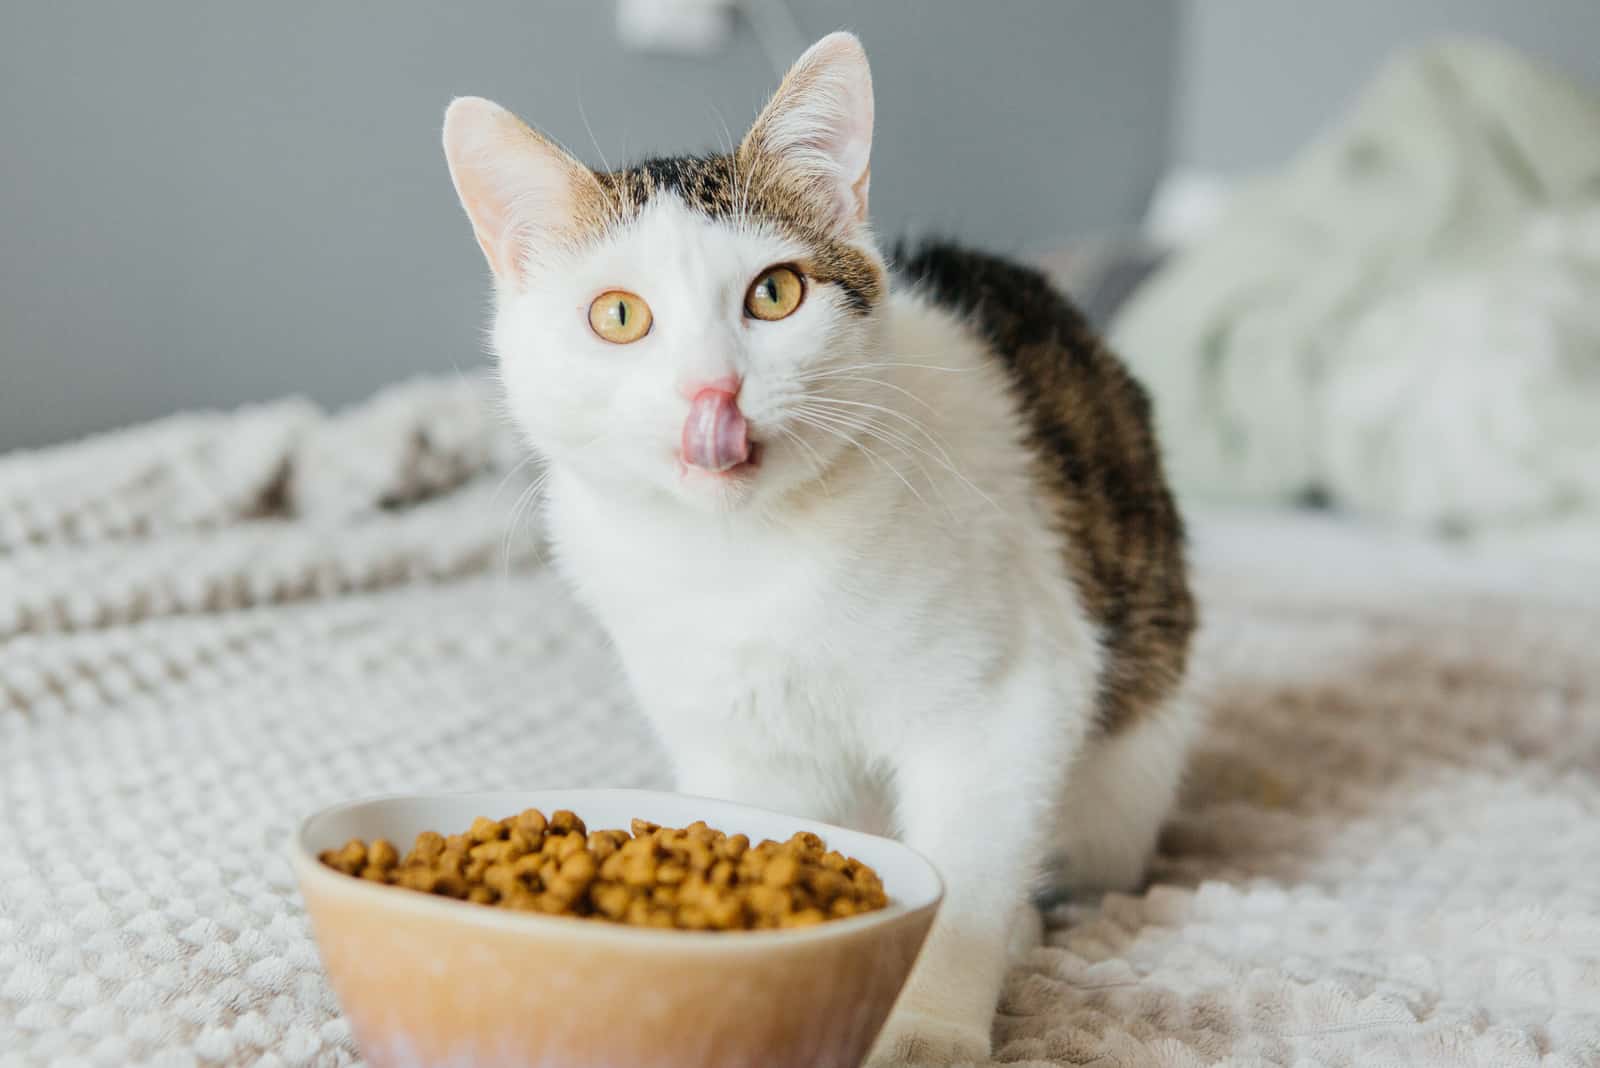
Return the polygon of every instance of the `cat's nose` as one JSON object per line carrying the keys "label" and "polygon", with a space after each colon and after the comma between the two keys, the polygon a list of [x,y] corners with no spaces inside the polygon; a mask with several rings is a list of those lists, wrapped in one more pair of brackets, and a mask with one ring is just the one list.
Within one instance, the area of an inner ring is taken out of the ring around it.
{"label": "cat's nose", "polygon": [[683,428],[681,444],[681,456],[685,464],[711,472],[723,472],[746,462],[751,454],[747,423],[739,408],[735,392],[714,386],[706,386],[693,395]]}
{"label": "cat's nose", "polygon": [[677,389],[684,398],[692,401],[698,394],[706,390],[719,390],[737,397],[742,387],[742,378],[737,374],[729,372],[712,377],[704,375],[686,374],[679,378]]}

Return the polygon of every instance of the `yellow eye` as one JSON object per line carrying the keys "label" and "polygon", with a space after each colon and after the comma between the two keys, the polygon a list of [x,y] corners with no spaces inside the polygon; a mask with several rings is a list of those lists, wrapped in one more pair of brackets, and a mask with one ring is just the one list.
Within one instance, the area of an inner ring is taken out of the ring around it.
{"label": "yellow eye", "polygon": [[769,321],[785,319],[799,307],[805,292],[804,282],[798,272],[788,266],[776,266],[766,270],[757,278],[748,291],[745,300],[745,308],[748,314],[755,318]]}
{"label": "yellow eye", "polygon": [[600,338],[616,344],[627,344],[638,340],[649,332],[653,319],[649,307],[641,297],[625,291],[615,290],[605,292],[595,299],[589,308],[589,322],[593,330]]}

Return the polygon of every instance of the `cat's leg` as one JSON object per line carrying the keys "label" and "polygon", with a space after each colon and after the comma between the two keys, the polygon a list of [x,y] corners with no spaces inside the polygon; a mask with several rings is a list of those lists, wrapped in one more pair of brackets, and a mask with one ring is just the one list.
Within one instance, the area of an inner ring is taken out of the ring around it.
{"label": "cat's leg", "polygon": [[1180,697],[1172,697],[1163,707],[1114,733],[1090,738],[1069,770],[1042,897],[1053,898],[1136,890],[1142,883],[1160,828],[1175,802],[1195,725],[1194,707]]}
{"label": "cat's leg", "polygon": [[903,840],[932,860],[945,880],[946,899],[909,983],[874,1050],[872,1065],[943,1064],[988,1057],[995,1004],[1019,939],[1029,935],[1028,895],[1036,877],[1039,854],[1052,826],[1060,774],[1082,733],[1045,708],[1013,708],[1014,718],[1002,723],[987,716],[971,720],[971,729],[931,731],[906,753],[897,770],[898,808]]}
{"label": "cat's leg", "polygon": [[825,774],[811,762],[781,761],[753,745],[726,738],[715,740],[698,735],[675,740],[680,744],[668,744],[673,756],[676,789],[683,793],[731,801],[826,822],[838,822],[843,783],[836,774]]}

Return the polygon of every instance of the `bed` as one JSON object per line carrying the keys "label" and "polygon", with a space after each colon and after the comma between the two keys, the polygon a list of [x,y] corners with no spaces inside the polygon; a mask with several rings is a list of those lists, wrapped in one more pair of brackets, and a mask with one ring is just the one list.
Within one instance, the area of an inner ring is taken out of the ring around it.
{"label": "bed", "polygon": [[[284,858],[290,831],[308,811],[350,796],[397,791],[600,784],[663,785],[664,765],[596,625],[577,610],[548,564],[530,494],[534,471],[487,405],[489,383],[473,376],[405,383],[340,414],[295,401],[171,420],[0,461],[0,1066],[355,1065],[359,1055],[325,983]],[[1570,574],[1517,557],[1474,554],[1313,513],[1195,513],[1193,555],[1204,614],[1192,683],[1210,718],[1145,892],[1061,905],[1047,917],[1046,938],[1012,972],[994,1024],[998,1062],[1033,1066],[1366,1065],[1600,1065],[1600,598]]]}

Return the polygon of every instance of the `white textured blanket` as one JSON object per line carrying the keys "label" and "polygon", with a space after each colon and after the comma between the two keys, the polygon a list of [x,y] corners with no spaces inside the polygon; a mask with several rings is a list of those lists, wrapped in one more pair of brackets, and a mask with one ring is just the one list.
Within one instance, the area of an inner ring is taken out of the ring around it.
{"label": "white textured blanket", "polygon": [[1600,555],[1600,232],[1600,94],[1501,44],[1456,40],[1395,57],[1343,119],[1274,173],[1245,184],[1217,221],[1133,294],[1113,325],[1112,339],[1152,394],[1180,494],[1206,500],[1280,502],[1319,492],[1344,508],[1425,530],[1444,530],[1596,560]]}
{"label": "white textured blanket", "polygon": [[[348,1065],[358,1057],[321,974],[282,856],[289,829],[311,808],[373,792],[594,783],[659,784],[662,768],[603,639],[541,563],[532,524],[510,525],[525,475],[506,475],[507,439],[480,411],[481,386],[468,382],[406,386],[338,419],[297,403],[173,421],[49,452],[0,459],[0,1065]],[[1307,520],[1234,518],[1197,525],[1205,618],[1195,682],[1214,716],[1146,894],[1064,908],[1050,918],[1047,940],[1013,975],[994,1025],[1000,1060],[1025,1065],[1600,1065],[1600,601],[1574,583]]]}

